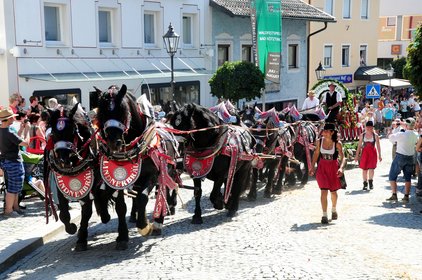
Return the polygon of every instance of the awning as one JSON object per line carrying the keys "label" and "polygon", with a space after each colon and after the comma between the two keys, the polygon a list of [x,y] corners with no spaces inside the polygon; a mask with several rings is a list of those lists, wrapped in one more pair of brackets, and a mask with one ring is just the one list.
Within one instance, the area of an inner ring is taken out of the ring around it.
{"label": "awning", "polygon": [[[99,81],[118,80],[143,79],[145,80],[155,78],[161,78],[163,77],[170,78],[172,72],[166,71],[167,72],[149,71],[120,71],[116,72],[101,72],[79,73],[61,73],[39,74],[20,74],[19,77],[24,78],[30,80],[30,79],[51,82],[84,82]],[[174,77],[186,77],[199,76],[209,74],[205,71],[199,70],[195,72],[187,71],[174,71]]]}
{"label": "awning", "polygon": [[388,79],[387,71],[376,66],[361,66],[355,71],[354,76],[354,80],[359,80],[374,81],[379,80]]}
{"label": "awning", "polygon": [[412,87],[411,83],[407,80],[401,79],[395,79],[396,78],[392,79],[380,80],[374,81],[374,83],[389,87],[391,87],[396,89],[407,88]]}

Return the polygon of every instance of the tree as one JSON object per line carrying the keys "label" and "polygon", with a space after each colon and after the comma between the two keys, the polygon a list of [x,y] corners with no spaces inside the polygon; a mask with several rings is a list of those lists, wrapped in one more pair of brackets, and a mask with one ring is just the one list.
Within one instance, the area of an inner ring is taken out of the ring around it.
{"label": "tree", "polygon": [[410,80],[411,83],[414,87],[420,97],[422,97],[422,25],[420,24],[417,28],[415,33],[415,37],[413,41],[409,45],[407,49],[408,53],[407,60],[404,70],[405,77]]}
{"label": "tree", "polygon": [[265,87],[264,76],[257,66],[249,62],[238,61],[236,62],[226,62],[220,67],[209,81],[211,88],[211,94],[219,98],[229,99],[235,102],[244,98],[248,101],[261,96],[261,89]]}
{"label": "tree", "polygon": [[401,57],[401,58],[395,60],[391,63],[393,68],[396,75],[396,78],[401,79],[403,79],[404,75],[403,72],[404,72],[403,70],[406,64],[406,59],[405,57]]}

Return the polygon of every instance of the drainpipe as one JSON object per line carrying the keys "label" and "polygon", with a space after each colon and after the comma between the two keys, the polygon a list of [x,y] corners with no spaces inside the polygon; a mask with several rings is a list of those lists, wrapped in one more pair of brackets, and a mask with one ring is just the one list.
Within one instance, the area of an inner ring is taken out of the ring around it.
{"label": "drainpipe", "polygon": [[326,22],[324,22],[324,27],[308,35],[307,40],[307,93],[309,90],[310,75],[309,72],[310,54],[310,37],[327,29],[328,23]]}

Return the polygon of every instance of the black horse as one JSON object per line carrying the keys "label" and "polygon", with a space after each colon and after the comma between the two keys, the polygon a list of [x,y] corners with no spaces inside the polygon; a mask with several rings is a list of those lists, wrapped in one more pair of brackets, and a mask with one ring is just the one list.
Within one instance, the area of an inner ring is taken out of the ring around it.
{"label": "black horse", "polygon": [[[47,157],[49,167],[54,175],[56,184],[58,201],[58,206],[60,210],[60,220],[64,223],[66,232],[70,234],[74,234],[78,228],[75,224],[70,222],[69,204],[69,200],[81,202],[82,208],[80,227],[78,231],[78,238],[75,249],[77,251],[83,251],[87,249],[88,223],[92,215],[92,202],[94,202],[97,212],[101,217],[102,222],[106,223],[110,220],[110,216],[108,212],[108,205],[112,200],[115,204],[117,213],[122,213],[122,209],[125,208],[124,200],[123,196],[112,197],[114,190],[101,187],[102,181],[99,172],[95,137],[95,133],[87,116],[78,103],[71,109],[67,107],[62,107],[56,110],[50,110],[50,123],[52,131],[50,138],[52,145]],[[128,231],[124,217],[119,215],[119,235],[117,239],[116,249],[122,250],[127,248],[128,236]]]}
{"label": "black horse", "polygon": [[[291,162],[291,170],[295,171],[288,174],[286,179],[289,183],[291,185],[295,184],[296,180],[295,175],[300,181],[302,185],[306,184],[308,181],[308,172],[310,163],[312,159],[313,149],[318,133],[318,126],[322,123],[320,117],[315,113],[303,113],[297,122],[291,115],[289,112],[279,114],[280,119],[284,120],[289,123],[289,127],[292,140],[292,154],[297,161],[295,162]],[[283,172],[280,176],[284,176]]]}
{"label": "black horse", "polygon": [[[261,112],[256,109],[259,116],[259,120],[249,119],[253,125],[249,128],[257,142],[255,149],[259,156],[259,161],[263,162],[259,164],[253,170],[251,180],[251,187],[248,196],[248,200],[252,201],[256,200],[257,185],[258,177],[259,177],[261,181],[266,181],[264,197],[269,198],[274,194],[280,195],[282,191],[282,177],[277,176],[279,175],[283,160],[287,160],[284,152],[288,150],[284,142],[284,138],[280,135],[284,133],[284,129],[279,128],[279,120],[275,108],[265,112]],[[258,176],[260,170],[262,173]],[[261,170],[265,168],[265,171]]]}
{"label": "black horse", "polygon": [[[228,211],[227,216],[232,217],[236,214],[239,204],[239,198],[242,191],[245,190],[251,168],[252,150],[255,144],[254,138],[249,131],[238,126],[233,126],[222,123],[216,114],[205,108],[199,105],[191,103],[185,105],[176,111],[170,120],[170,124],[176,129],[182,131],[190,131],[181,135],[186,139],[185,147],[184,164],[187,171],[192,177],[194,182],[195,212],[191,223],[200,224],[203,222],[200,201],[202,195],[201,182],[201,178],[206,177],[214,182],[214,187],[210,195],[210,199],[216,209],[221,209],[225,206]],[[220,189],[225,182],[225,193],[223,197]]]}
{"label": "black horse", "polygon": [[[176,203],[176,193],[169,197],[167,188],[174,189],[180,184],[175,167],[175,159],[177,155],[177,142],[173,136],[154,122],[152,108],[147,100],[143,99],[138,102],[134,97],[123,84],[120,90],[117,86],[110,86],[107,92],[102,93],[98,102],[98,112],[97,117],[100,134],[101,171],[104,180],[108,182],[116,189],[129,189],[133,187],[136,197],[133,202],[131,217],[136,219],[136,225],[140,234],[144,236],[161,234],[164,216],[173,209]],[[153,216],[154,220],[152,225],[147,218],[146,211],[149,193],[158,184],[157,198]],[[167,210],[167,205],[173,208]]]}

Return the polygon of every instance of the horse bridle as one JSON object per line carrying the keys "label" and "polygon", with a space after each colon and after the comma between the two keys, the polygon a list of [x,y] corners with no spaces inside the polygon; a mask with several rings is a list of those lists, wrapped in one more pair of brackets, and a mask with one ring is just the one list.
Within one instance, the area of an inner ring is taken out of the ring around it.
{"label": "horse bridle", "polygon": [[[53,153],[49,153],[49,159],[53,169],[63,174],[69,175],[79,173],[79,171],[84,170],[86,166],[90,164],[95,156],[89,146],[89,144],[95,135],[95,132],[88,141],[83,145],[81,150],[79,152],[77,146],[79,140],[82,141],[77,124],[75,124],[74,133],[74,139],[73,143],[69,141],[59,141],[55,143],[53,149]],[[69,158],[76,156],[79,164],[70,168],[61,167],[57,160],[56,153],[59,150],[68,150],[70,154],[69,153]],[[62,117],[60,121],[72,121],[68,118]],[[88,148],[90,152],[84,153],[84,152]],[[81,154],[87,154],[84,158]]]}

